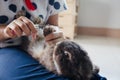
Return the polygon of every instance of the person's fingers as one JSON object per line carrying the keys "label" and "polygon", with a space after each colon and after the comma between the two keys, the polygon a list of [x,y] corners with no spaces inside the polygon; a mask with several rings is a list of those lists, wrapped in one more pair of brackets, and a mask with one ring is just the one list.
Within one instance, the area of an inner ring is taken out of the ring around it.
{"label": "person's fingers", "polygon": [[64,37],[63,34],[63,32],[55,32],[53,33],[52,33],[48,35],[45,37],[45,41],[50,41],[54,40],[58,38]]}
{"label": "person's fingers", "polygon": [[13,30],[8,27],[7,26],[4,30],[4,37],[9,38],[14,38],[16,35]]}
{"label": "person's fingers", "polygon": [[19,19],[23,21],[27,26],[29,28],[31,32],[32,33],[36,33],[37,31],[35,28],[35,27],[32,21],[31,22],[28,18],[21,16]]}
{"label": "person's fingers", "polygon": [[[17,30],[19,30],[19,34],[21,36],[24,31],[25,35],[30,35],[31,33],[30,30],[24,22],[19,19],[16,19],[14,22],[15,22],[15,24],[17,24],[18,25],[18,27],[16,26]],[[19,29],[18,29],[19,28]]]}
{"label": "person's fingers", "polygon": [[48,41],[47,42],[49,45],[56,44],[56,43],[64,40],[64,37],[61,37]]}
{"label": "person's fingers", "polygon": [[22,32],[19,25],[15,23],[18,21],[16,20],[15,20],[6,27],[8,27],[12,30],[12,34],[15,35],[19,36],[18,37],[22,35]]}

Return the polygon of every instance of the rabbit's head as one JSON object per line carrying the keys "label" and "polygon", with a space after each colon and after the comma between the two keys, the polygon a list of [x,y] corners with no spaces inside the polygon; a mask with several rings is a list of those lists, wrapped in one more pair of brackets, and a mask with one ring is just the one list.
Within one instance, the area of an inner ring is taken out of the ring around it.
{"label": "rabbit's head", "polygon": [[53,55],[53,59],[57,70],[59,74],[65,75],[70,77],[74,79],[75,80],[89,80],[90,76],[91,77],[93,69],[93,66],[91,61],[89,57],[88,56],[87,52],[82,49],[79,45],[72,41],[68,40],[63,40],[65,41],[62,41],[57,44],[56,45],[54,49]]}

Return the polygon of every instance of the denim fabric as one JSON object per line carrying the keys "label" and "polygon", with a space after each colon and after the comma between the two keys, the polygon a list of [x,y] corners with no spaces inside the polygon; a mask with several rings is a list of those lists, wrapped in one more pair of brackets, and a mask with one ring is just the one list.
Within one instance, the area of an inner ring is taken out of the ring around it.
{"label": "denim fabric", "polygon": [[[1,48],[0,51],[0,80],[68,80],[68,79],[62,76],[58,76],[48,71],[34,59],[28,54],[25,52],[16,47],[11,47],[9,48]],[[106,80],[105,78],[100,76],[101,75],[96,74],[91,80]]]}
{"label": "denim fabric", "polygon": [[102,75],[96,74],[94,74],[91,80],[108,80],[106,78],[101,76]]}
{"label": "denim fabric", "polygon": [[12,48],[6,48],[0,49],[0,80],[67,80],[69,79],[59,76],[58,76],[48,71],[41,65],[29,55],[25,52],[17,48],[16,48],[10,47]]}

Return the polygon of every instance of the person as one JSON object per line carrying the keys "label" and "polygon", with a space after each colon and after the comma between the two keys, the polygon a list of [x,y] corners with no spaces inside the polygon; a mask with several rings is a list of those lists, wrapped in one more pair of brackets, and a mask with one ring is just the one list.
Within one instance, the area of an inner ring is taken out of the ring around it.
{"label": "person", "polygon": [[[26,37],[34,34],[38,32],[37,31],[35,28],[34,24],[37,23],[43,25],[49,24],[58,26],[58,13],[67,9],[66,2],[65,0],[0,0],[0,80],[69,80],[69,79],[63,76],[59,76],[47,70],[34,59],[25,51],[19,48],[19,45],[21,45],[24,38],[25,40],[26,38]],[[20,12],[23,16],[19,17],[18,16]],[[52,36],[53,38],[55,37],[53,36]],[[23,34],[24,32],[24,36]],[[39,21],[36,21],[37,20]]]}
{"label": "person", "polygon": [[[37,32],[37,31],[34,26],[34,20],[40,18],[41,22],[40,24],[45,25],[45,24],[56,25],[57,27],[58,23],[58,13],[64,10],[66,10],[66,1],[64,0],[0,0],[0,80],[68,80],[68,78],[61,76],[59,76],[53,73],[48,71],[34,59],[26,52],[18,47],[22,42],[23,32],[24,34],[24,36],[29,36]],[[24,12],[24,16],[18,17],[16,17],[19,12],[20,12],[22,11]]]}

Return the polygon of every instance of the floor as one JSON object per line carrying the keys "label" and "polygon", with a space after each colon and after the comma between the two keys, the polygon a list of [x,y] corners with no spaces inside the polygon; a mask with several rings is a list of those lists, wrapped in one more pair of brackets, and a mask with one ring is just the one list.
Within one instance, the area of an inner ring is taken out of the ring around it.
{"label": "floor", "polygon": [[97,64],[95,65],[99,66],[100,70],[100,74],[103,76],[107,77],[108,80],[120,80],[120,39],[109,38],[107,37],[103,37],[87,36],[77,36],[77,38],[75,38],[75,42],[76,42],[82,46],[80,47],[83,47],[88,53],[90,57],[94,64]]}

